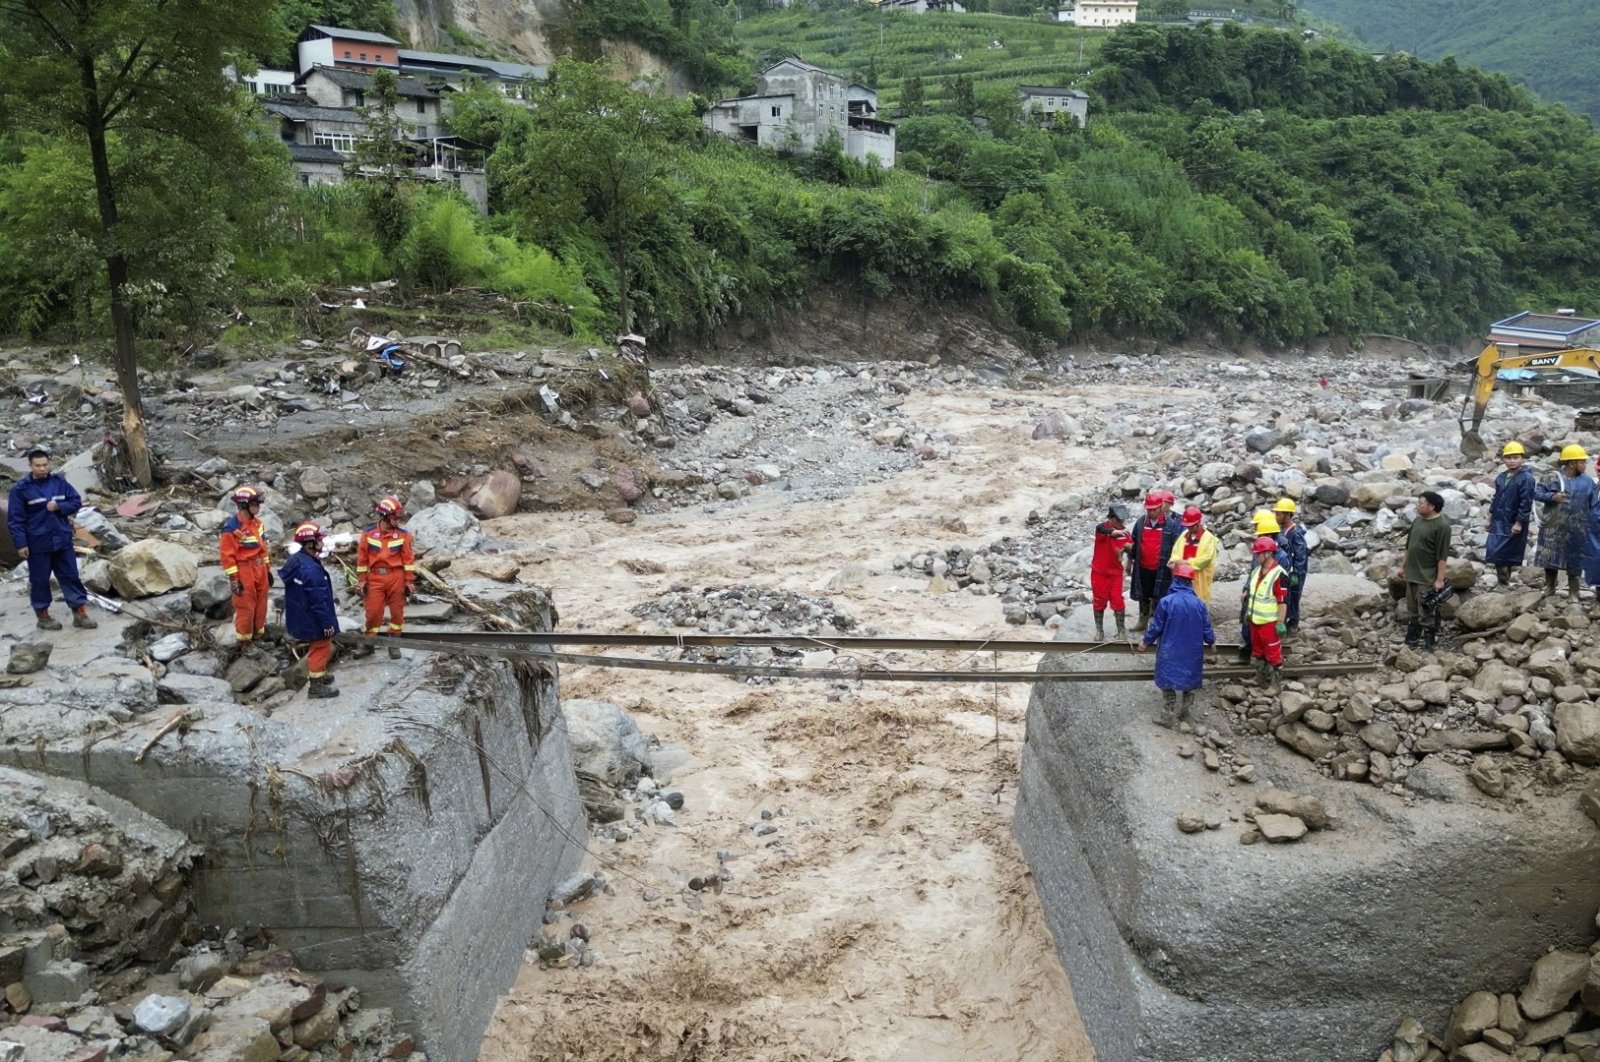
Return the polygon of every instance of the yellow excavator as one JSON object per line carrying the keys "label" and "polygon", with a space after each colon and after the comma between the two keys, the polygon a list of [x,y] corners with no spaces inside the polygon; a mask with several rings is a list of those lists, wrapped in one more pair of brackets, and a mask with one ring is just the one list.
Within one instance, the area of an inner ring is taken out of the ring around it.
{"label": "yellow excavator", "polygon": [[1461,437],[1460,449],[1464,456],[1480,457],[1487,449],[1479,432],[1488,402],[1502,373],[1513,370],[1527,370],[1529,380],[1545,373],[1559,373],[1589,379],[1600,385],[1600,348],[1574,347],[1558,349],[1530,349],[1508,344],[1504,345],[1491,340],[1477,358],[1475,376],[1460,415]]}

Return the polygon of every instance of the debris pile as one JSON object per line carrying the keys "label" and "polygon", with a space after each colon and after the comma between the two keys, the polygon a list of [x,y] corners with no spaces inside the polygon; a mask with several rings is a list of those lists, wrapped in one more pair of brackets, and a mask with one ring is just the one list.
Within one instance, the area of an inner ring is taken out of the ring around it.
{"label": "debris pile", "polygon": [[1520,991],[1496,994],[1490,991],[1473,991],[1454,1008],[1444,1029],[1434,1034],[1409,1015],[1400,1021],[1391,1046],[1379,1054],[1377,1062],[1443,1062],[1447,1057],[1455,1062],[1593,1062],[1600,1057],[1600,955],[1594,954],[1600,946],[1599,940],[1586,952],[1552,951],[1536,959]]}
{"label": "debris pile", "polygon": [[742,585],[696,589],[679,584],[672,587],[667,593],[629,609],[634,616],[669,627],[688,628],[711,634],[781,634],[815,636],[823,638],[849,634],[863,635],[873,633],[869,628],[859,628],[854,617],[828,599],[786,590]]}
{"label": "debris pile", "polygon": [[82,1062],[174,1052],[197,1059],[398,1059],[414,1055],[414,1044],[385,1009],[362,1011],[357,991],[296,970],[293,954],[273,947],[268,939],[197,925],[191,899],[190,869],[203,852],[177,832],[103,792],[0,768],[0,818],[8,879],[5,934],[0,934],[0,1056]]}

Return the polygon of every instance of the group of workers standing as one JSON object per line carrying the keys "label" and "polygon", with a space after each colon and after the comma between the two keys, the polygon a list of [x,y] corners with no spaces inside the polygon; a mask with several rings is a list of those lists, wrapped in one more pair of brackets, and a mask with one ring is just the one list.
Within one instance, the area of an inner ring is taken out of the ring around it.
{"label": "group of workers standing", "polygon": [[1545,594],[1555,594],[1561,573],[1565,572],[1568,597],[1576,601],[1583,583],[1600,587],[1600,492],[1587,470],[1589,456],[1580,444],[1568,444],[1559,451],[1557,468],[1541,481],[1525,466],[1526,452],[1521,442],[1507,442],[1501,453],[1506,469],[1498,475],[1487,525],[1488,539],[1485,553],[1487,562],[1495,567],[1500,585],[1508,585],[1514,569],[1524,566],[1534,506],[1539,505],[1540,528],[1534,555],[1534,565],[1543,569]]}
{"label": "group of workers standing", "polygon": [[[1105,639],[1104,612],[1110,607],[1118,637],[1127,636],[1123,579],[1128,579],[1128,594],[1140,607],[1133,631],[1144,632],[1137,651],[1158,646],[1154,681],[1165,697],[1161,724],[1171,726],[1192,715],[1192,695],[1202,685],[1203,647],[1217,645],[1208,609],[1221,542],[1206,526],[1203,511],[1192,505],[1175,514],[1176,496],[1159,489],[1146,495],[1143,514],[1128,528],[1128,507],[1115,502],[1096,529],[1091,565],[1092,605],[1097,636]],[[1239,617],[1241,659],[1252,661],[1262,685],[1279,683],[1283,660],[1282,637],[1299,627],[1301,598],[1309,568],[1309,550],[1293,499],[1283,497],[1272,508],[1253,514],[1252,567],[1242,586]]]}
{"label": "group of workers standing", "polygon": [[[295,527],[291,536],[299,549],[290,555],[279,572],[285,589],[285,629],[290,638],[307,644],[308,697],[321,699],[338,696],[329,672],[332,656],[332,639],[339,631],[333,581],[324,564],[324,530],[319,523],[310,520]],[[358,542],[356,575],[365,610],[364,633],[399,635],[404,629],[404,602],[413,595],[416,574],[413,535],[400,524],[404,509],[397,497],[380,498],[375,507],[377,521],[362,531]],[[268,591],[274,579],[269,560],[269,545],[260,515],[262,500],[259,489],[245,484],[231,495],[237,510],[220,529],[220,553],[224,571],[231,581],[237,644],[246,651],[267,633]],[[390,645],[389,657],[400,658],[399,646]]]}

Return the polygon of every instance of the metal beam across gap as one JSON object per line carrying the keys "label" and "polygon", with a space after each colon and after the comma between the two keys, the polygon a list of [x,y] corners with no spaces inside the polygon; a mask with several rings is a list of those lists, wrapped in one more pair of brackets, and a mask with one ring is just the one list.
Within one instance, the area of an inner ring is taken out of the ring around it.
{"label": "metal beam across gap", "polygon": [[[503,645],[695,648],[748,647],[808,647],[813,649],[959,651],[1011,653],[1077,653],[1086,652],[1133,653],[1136,641],[1038,641],[1018,639],[948,638],[907,638],[852,636],[829,637],[800,635],[732,635],[565,632],[517,633],[489,632],[411,632],[399,636],[408,643],[414,639],[476,645]],[[1218,643],[1219,651],[1237,651],[1238,646]]]}

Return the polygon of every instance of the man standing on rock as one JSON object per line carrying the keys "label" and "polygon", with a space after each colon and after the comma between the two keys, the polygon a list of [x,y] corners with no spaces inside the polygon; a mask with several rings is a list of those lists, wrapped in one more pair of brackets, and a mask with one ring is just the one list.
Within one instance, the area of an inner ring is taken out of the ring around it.
{"label": "man standing on rock", "polygon": [[1096,527],[1091,565],[1091,586],[1094,621],[1098,639],[1105,640],[1104,613],[1108,603],[1112,611],[1118,636],[1126,637],[1125,604],[1123,594],[1123,555],[1129,548],[1131,539],[1125,528],[1128,513],[1126,506],[1120,503],[1113,503],[1105,520]]}
{"label": "man standing on rock", "polygon": [[1309,570],[1309,548],[1304,528],[1297,520],[1297,504],[1288,497],[1279,500],[1274,507],[1274,515],[1281,529],[1279,534],[1280,556],[1288,583],[1287,613],[1286,626],[1287,632],[1296,632],[1299,627],[1301,598]]}
{"label": "man standing on rock", "polygon": [[71,518],[81,507],[81,495],[64,477],[50,471],[50,451],[38,446],[28,452],[29,474],[13,485],[9,495],[7,520],[9,532],[20,557],[27,562],[30,585],[30,602],[37,619],[38,630],[62,630],[62,623],[49,615],[51,576],[55,577],[67,607],[74,612],[73,626],[82,629],[94,629],[99,625],[88,615],[86,590],[81,580],[73,546],[74,527]]}
{"label": "man standing on rock", "polygon": [[[1240,589],[1241,597],[1239,617],[1240,639],[1238,657],[1241,664],[1250,662],[1253,656],[1250,614],[1250,582],[1260,562],[1261,555],[1252,548],[1251,566]],[[1252,515],[1253,527],[1257,542],[1263,537],[1269,538],[1276,546],[1275,558],[1279,568],[1286,570],[1288,566],[1288,556],[1277,543],[1281,529],[1274,512],[1259,509]]]}
{"label": "man standing on rock", "polygon": [[1172,547],[1181,529],[1178,521],[1165,515],[1164,491],[1153,491],[1145,498],[1145,514],[1135,522],[1132,532],[1129,554],[1130,596],[1139,603],[1140,615],[1134,627],[1135,632],[1145,630],[1155,605],[1167,591],[1170,581],[1170,572],[1167,566]]}
{"label": "man standing on rock", "polygon": [[1193,570],[1192,585],[1194,594],[1203,602],[1209,603],[1220,541],[1203,525],[1203,512],[1196,506],[1187,506],[1180,520],[1182,531],[1170,555],[1169,566],[1175,567],[1180,562],[1186,562]]}
{"label": "man standing on rock", "polygon": [[1436,637],[1440,622],[1437,610],[1436,596],[1445,586],[1446,569],[1451,553],[1451,527],[1442,515],[1444,502],[1441,495],[1433,491],[1423,491],[1417,499],[1417,516],[1409,529],[1403,567],[1395,576],[1404,580],[1409,620],[1405,636],[1406,645],[1416,649],[1420,640],[1426,651],[1435,652]]}
{"label": "man standing on rock", "polygon": [[247,648],[266,631],[269,589],[273,582],[268,553],[268,542],[260,519],[261,497],[257,488],[246,485],[238,488],[231,496],[238,513],[225,521],[220,530],[220,556],[224,572],[231,584],[237,646]]}
{"label": "man standing on rock", "polygon": [[285,588],[285,626],[290,637],[309,644],[307,660],[309,680],[307,696],[316,699],[333,698],[338,693],[328,672],[332,656],[332,637],[339,632],[332,582],[321,561],[323,530],[316,522],[305,522],[294,528],[293,539],[300,547],[287,561],[280,572]]}
{"label": "man standing on rock", "polygon": [[1257,679],[1264,686],[1277,686],[1281,683],[1283,658],[1281,638],[1286,629],[1285,604],[1288,594],[1284,571],[1277,559],[1279,548],[1273,537],[1262,535],[1255,540],[1251,551],[1257,562],[1245,585],[1250,648]]}
{"label": "man standing on rock", "polygon": [[[384,634],[383,621],[386,608],[389,615],[388,635],[400,635],[404,626],[404,602],[413,594],[416,575],[412,533],[398,525],[404,507],[396,496],[387,496],[376,502],[377,523],[363,530],[358,544],[357,573],[365,610],[364,633],[369,636]],[[391,659],[399,659],[402,653],[397,645],[391,645],[387,651]]]}
{"label": "man standing on rock", "polygon": [[1561,469],[1534,487],[1534,499],[1544,505],[1541,515],[1541,528],[1536,551],[1536,563],[1545,570],[1545,594],[1555,593],[1559,572],[1566,570],[1569,600],[1577,601],[1580,590],[1580,577],[1591,549],[1590,534],[1598,503],[1595,481],[1585,474],[1588,455],[1580,445],[1570,444],[1560,450]]}
{"label": "man standing on rock", "polygon": [[1486,526],[1488,537],[1485,552],[1485,561],[1495,567],[1499,587],[1509,586],[1513,571],[1524,564],[1536,484],[1532,473],[1524,467],[1525,450],[1521,442],[1511,441],[1504,445],[1502,455],[1506,468],[1498,476]]}
{"label": "man standing on rock", "polygon": [[1137,651],[1143,654],[1151,644],[1158,644],[1154,681],[1163,694],[1163,712],[1154,722],[1171,730],[1184,720],[1194,718],[1191,710],[1195,693],[1203,683],[1204,646],[1211,646],[1214,663],[1216,639],[1207,606],[1195,593],[1192,583],[1198,573],[1189,563],[1181,561],[1173,565],[1170,591],[1159,602]]}

